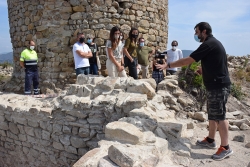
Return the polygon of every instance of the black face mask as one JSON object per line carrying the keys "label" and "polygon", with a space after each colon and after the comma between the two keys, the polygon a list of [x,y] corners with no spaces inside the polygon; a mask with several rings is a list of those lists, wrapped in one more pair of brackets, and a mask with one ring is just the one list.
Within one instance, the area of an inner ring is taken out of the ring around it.
{"label": "black face mask", "polygon": [[133,34],[132,33],[132,38],[137,38],[138,36],[139,35]]}
{"label": "black face mask", "polygon": [[85,38],[81,37],[79,40],[80,43],[83,43],[85,40]]}

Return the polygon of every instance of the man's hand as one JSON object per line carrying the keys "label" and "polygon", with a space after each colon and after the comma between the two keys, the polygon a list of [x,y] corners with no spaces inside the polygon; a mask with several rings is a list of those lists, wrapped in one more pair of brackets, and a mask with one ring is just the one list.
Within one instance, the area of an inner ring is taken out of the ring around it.
{"label": "man's hand", "polygon": [[164,64],[155,64],[156,68],[160,70],[164,70],[168,68],[166,63]]}
{"label": "man's hand", "polygon": [[199,75],[202,75],[202,68],[200,67],[198,67],[198,69],[195,73]]}

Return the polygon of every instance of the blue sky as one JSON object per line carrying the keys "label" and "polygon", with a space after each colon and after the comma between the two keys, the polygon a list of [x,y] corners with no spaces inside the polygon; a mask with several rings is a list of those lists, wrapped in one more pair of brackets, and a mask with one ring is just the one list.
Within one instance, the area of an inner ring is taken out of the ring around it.
{"label": "blue sky", "polygon": [[[169,39],[167,47],[171,49],[171,41],[176,40],[179,42],[179,49],[194,50],[200,45],[193,39],[194,31],[194,26],[201,21],[205,21],[211,24],[213,30],[213,34],[217,39],[221,41],[229,55],[241,56],[245,55],[250,54],[250,9],[250,0],[211,0],[207,1],[203,0],[169,0],[169,24],[168,39]],[[9,28],[8,17],[7,4],[7,0],[0,0],[0,53],[5,52],[12,51],[12,46],[10,41]]]}
{"label": "blue sky", "polygon": [[245,55],[250,54],[250,9],[250,0],[236,0],[238,1],[229,0],[169,0],[169,15],[168,48],[171,48],[171,41],[176,40],[179,42],[179,49],[194,50],[201,44],[194,40],[194,26],[198,23],[204,21],[209,23],[212,28],[213,34],[217,39],[221,41],[224,46],[228,55],[241,56]]}
{"label": "blue sky", "polygon": [[0,53],[7,52],[11,52],[12,50],[12,46],[9,31],[8,13],[7,4],[7,0],[0,0]]}

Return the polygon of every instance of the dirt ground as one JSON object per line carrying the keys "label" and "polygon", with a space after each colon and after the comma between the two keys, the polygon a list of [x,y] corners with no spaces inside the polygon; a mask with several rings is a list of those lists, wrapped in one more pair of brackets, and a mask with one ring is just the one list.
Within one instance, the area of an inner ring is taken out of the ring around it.
{"label": "dirt ground", "polygon": [[[195,145],[197,139],[202,139],[208,135],[208,130],[205,128],[196,127],[194,130],[194,135],[191,139],[191,154],[190,167],[247,167],[247,166],[250,161],[250,148],[246,148],[245,145],[250,142],[250,130],[242,131],[229,131],[229,144],[234,153],[230,157],[225,159],[221,161],[215,161],[211,159],[211,156],[218,150],[204,148]],[[233,141],[233,138],[238,135],[242,135],[244,134],[245,136],[245,142],[243,142]],[[216,135],[216,140],[217,148],[220,144],[220,141],[219,132],[217,132]]]}

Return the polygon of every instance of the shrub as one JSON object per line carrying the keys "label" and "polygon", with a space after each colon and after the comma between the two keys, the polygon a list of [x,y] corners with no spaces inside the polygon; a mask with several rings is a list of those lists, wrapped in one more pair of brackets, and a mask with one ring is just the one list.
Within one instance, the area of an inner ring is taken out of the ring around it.
{"label": "shrub", "polygon": [[248,72],[246,76],[246,81],[249,82],[250,82],[250,72]]}
{"label": "shrub", "polygon": [[185,71],[187,68],[187,66],[184,66],[180,69],[183,71]]}
{"label": "shrub", "polygon": [[247,65],[249,61],[250,60],[246,59],[243,66],[245,67],[243,68],[247,67]]}
{"label": "shrub", "polygon": [[241,86],[238,84],[233,83],[231,87],[231,95],[239,100],[241,100],[243,98],[244,94],[241,89]]}
{"label": "shrub", "polygon": [[202,75],[196,75],[193,79],[193,85],[196,87],[200,88],[204,86],[203,81]]}
{"label": "shrub", "polygon": [[236,78],[241,80],[245,77],[245,73],[246,73],[244,69],[240,69],[236,71],[234,75],[235,75]]}
{"label": "shrub", "polygon": [[2,62],[4,63],[0,63],[0,66],[4,67],[3,68],[3,69],[8,67],[12,66],[12,64],[8,62]]}
{"label": "shrub", "polygon": [[201,64],[200,62],[195,62],[191,64],[190,69],[191,70],[194,72],[199,69],[197,68],[202,65]]}

